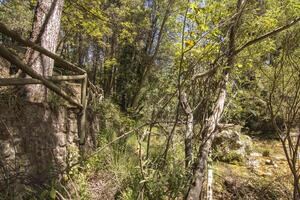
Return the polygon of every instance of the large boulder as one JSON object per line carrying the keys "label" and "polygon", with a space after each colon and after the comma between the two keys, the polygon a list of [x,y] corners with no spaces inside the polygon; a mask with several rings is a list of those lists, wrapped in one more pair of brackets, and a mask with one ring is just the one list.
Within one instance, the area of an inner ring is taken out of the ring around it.
{"label": "large boulder", "polygon": [[238,162],[242,162],[250,152],[251,150],[252,145],[252,141],[250,137],[241,133],[241,126],[235,125],[226,125],[228,126],[224,126],[217,136],[215,138],[212,147],[212,157],[213,159],[231,163]]}

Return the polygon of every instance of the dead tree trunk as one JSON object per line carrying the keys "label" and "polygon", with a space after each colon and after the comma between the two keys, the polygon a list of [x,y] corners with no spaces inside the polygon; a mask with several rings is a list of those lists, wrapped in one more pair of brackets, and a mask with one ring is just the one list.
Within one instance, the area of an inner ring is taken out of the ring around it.
{"label": "dead tree trunk", "polygon": [[[34,18],[33,26],[30,41],[34,42],[39,44],[46,49],[52,52],[55,52],[59,35],[60,21],[63,5],[64,0],[39,0],[37,6]],[[51,76],[53,71],[54,60],[31,49],[28,49],[26,53],[26,61],[28,65],[40,75],[45,76]],[[26,96],[28,101],[35,102],[45,102],[47,95],[47,90],[45,86],[41,85],[26,85],[25,90]]]}

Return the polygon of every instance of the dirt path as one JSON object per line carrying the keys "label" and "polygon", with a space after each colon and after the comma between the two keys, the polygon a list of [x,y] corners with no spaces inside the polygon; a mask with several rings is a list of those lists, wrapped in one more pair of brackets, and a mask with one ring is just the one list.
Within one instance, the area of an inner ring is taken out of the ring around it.
{"label": "dirt path", "polygon": [[106,172],[102,171],[98,172],[94,175],[90,177],[88,181],[89,183],[89,192],[91,196],[91,200],[113,200],[116,193],[118,189],[114,183],[114,178],[113,174],[110,174]]}

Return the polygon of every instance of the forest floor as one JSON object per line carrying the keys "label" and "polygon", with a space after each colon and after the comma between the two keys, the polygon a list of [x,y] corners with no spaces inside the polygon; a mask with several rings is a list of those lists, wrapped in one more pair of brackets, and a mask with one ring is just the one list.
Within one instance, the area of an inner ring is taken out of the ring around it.
{"label": "forest floor", "polygon": [[[253,149],[249,156],[241,163],[231,164],[217,161],[213,163],[214,175],[214,199],[227,199],[254,200],[263,199],[267,200],[286,199],[290,199],[291,184],[291,178],[281,145],[280,140],[268,139],[253,139]],[[116,177],[113,173],[105,171],[100,171],[89,178],[89,190],[92,200],[101,200],[99,199],[113,200],[119,188]]]}
{"label": "forest floor", "polygon": [[90,195],[91,200],[110,200],[114,199],[114,197],[118,189],[114,183],[114,175],[105,171],[99,171],[96,173],[88,179],[88,188]]}
{"label": "forest floor", "polygon": [[244,163],[234,164],[230,164],[222,162],[216,162],[213,166],[215,177],[215,189],[216,199],[273,199],[291,199],[291,184],[292,180],[280,141],[272,139],[253,139],[253,150],[247,158]]}

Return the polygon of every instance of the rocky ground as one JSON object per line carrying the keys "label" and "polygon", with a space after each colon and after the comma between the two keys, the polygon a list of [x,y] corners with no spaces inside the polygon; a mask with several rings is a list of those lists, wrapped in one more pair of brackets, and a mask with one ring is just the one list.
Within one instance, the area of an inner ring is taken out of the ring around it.
{"label": "rocky ground", "polygon": [[[235,160],[226,162],[216,161],[213,163],[213,167],[215,176],[215,185],[214,191],[216,199],[221,199],[258,200],[265,199],[263,200],[291,199],[291,182],[292,180],[287,163],[284,156],[280,141],[274,139],[270,140],[254,138],[252,136],[250,150],[244,154],[240,154],[243,159],[237,161]],[[243,143],[240,139],[236,143]],[[245,145],[240,145],[240,148],[244,148]],[[238,149],[234,149],[231,151],[238,151]],[[241,134],[239,137],[242,138]],[[247,141],[248,145],[249,141]]]}

